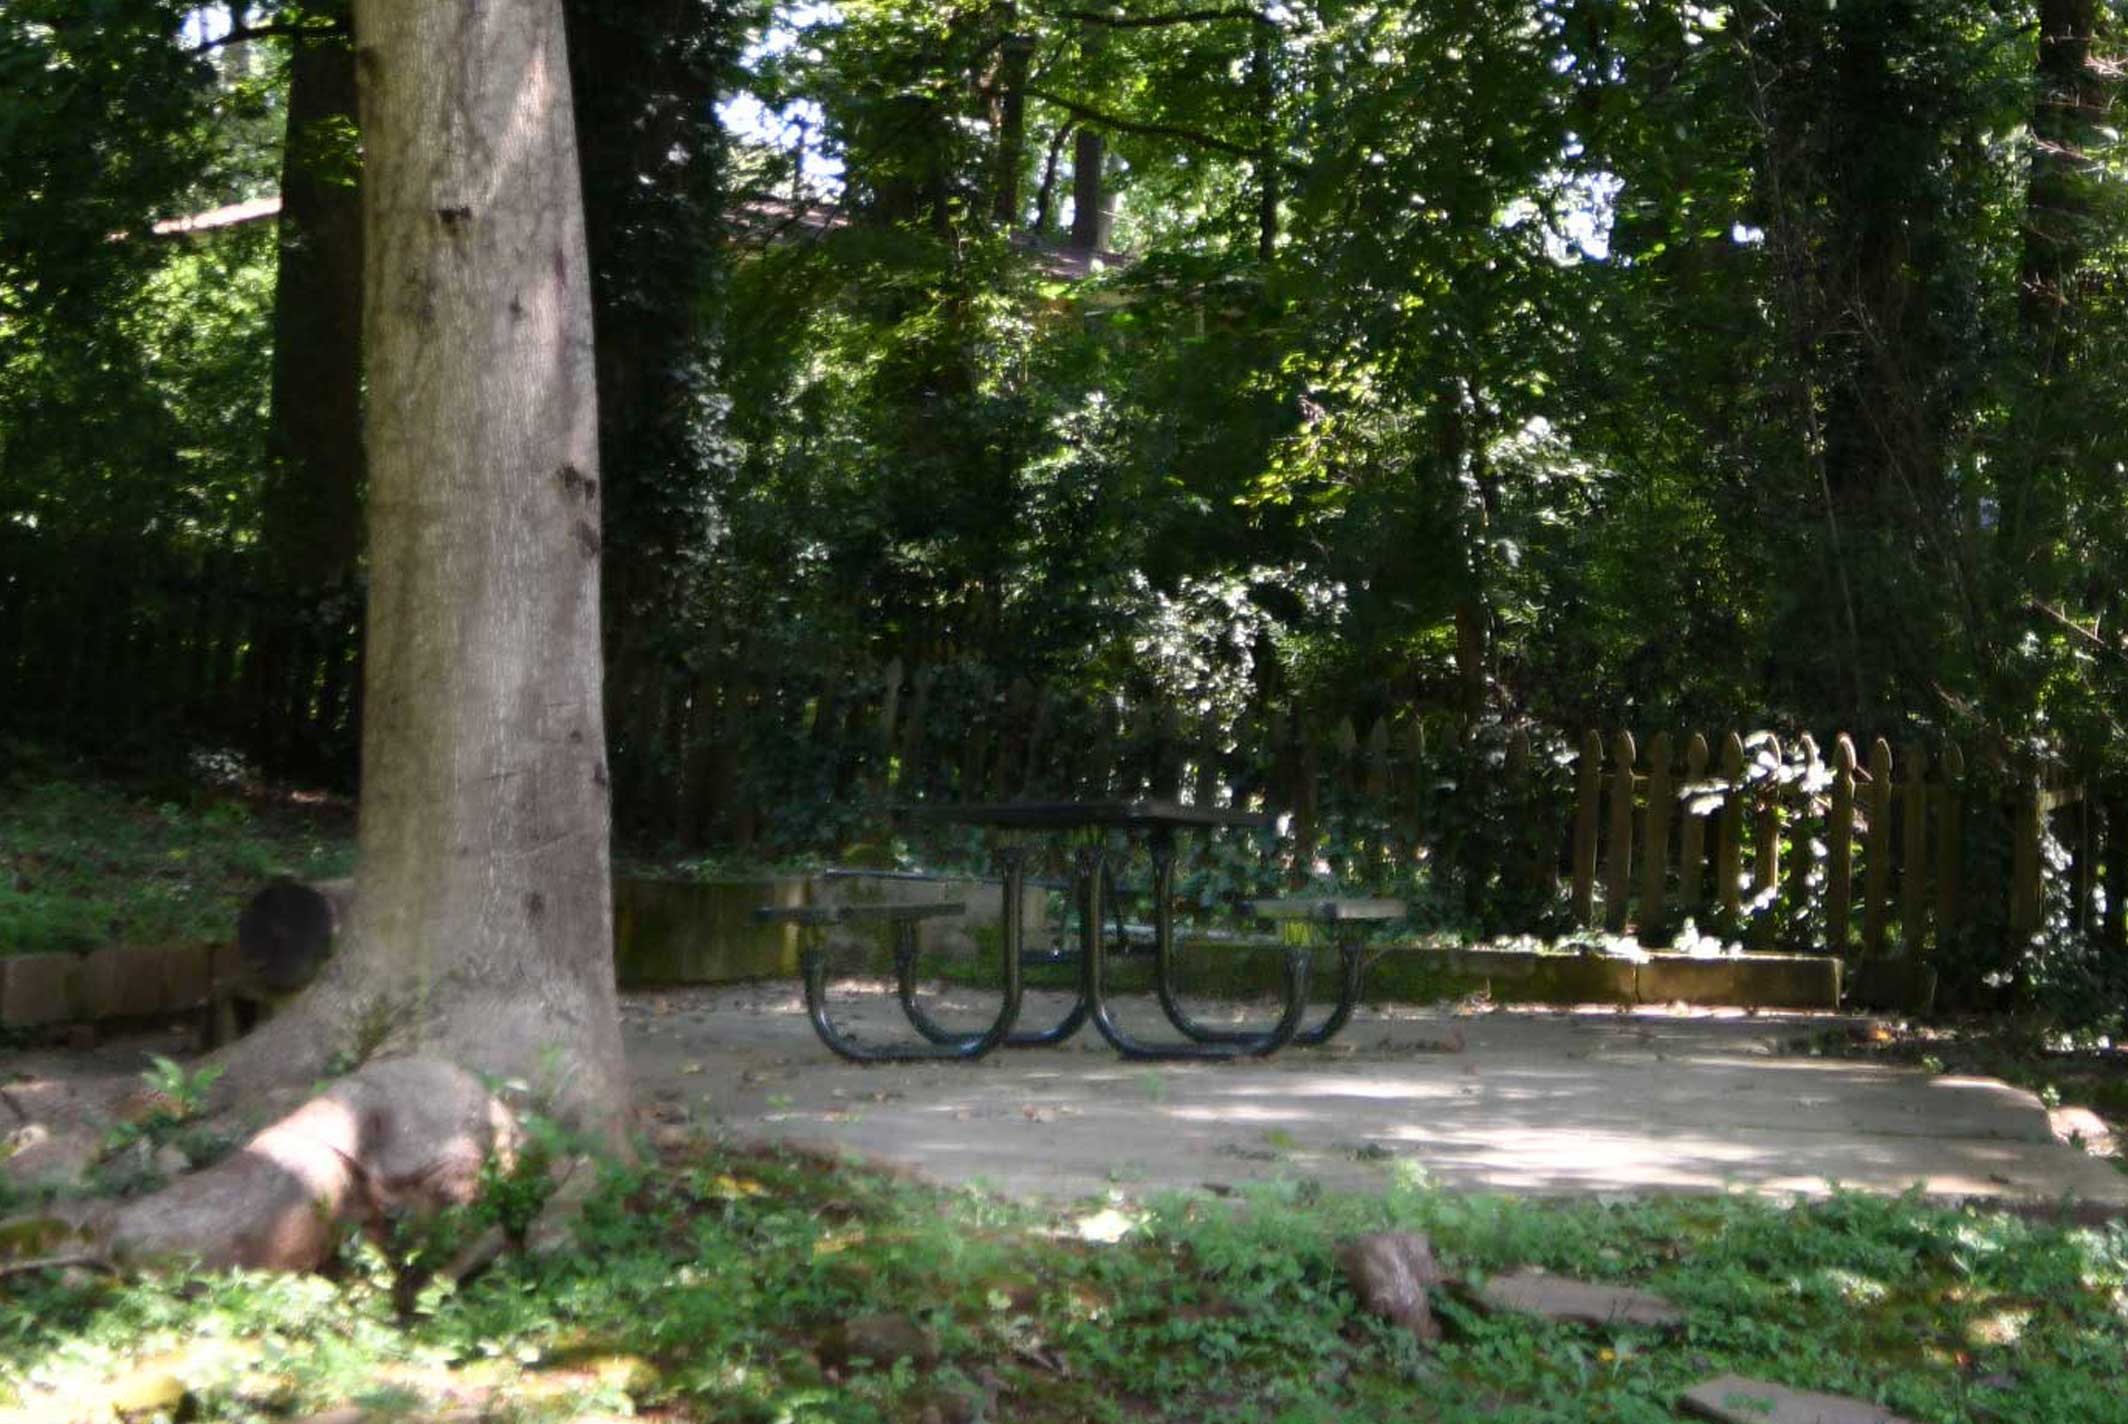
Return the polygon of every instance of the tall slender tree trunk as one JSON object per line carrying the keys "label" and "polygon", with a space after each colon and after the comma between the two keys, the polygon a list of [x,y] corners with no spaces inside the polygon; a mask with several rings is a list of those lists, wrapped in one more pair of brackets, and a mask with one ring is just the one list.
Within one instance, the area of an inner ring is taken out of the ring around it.
{"label": "tall slender tree trunk", "polygon": [[1267,263],[1274,257],[1279,230],[1279,209],[1281,198],[1277,112],[1276,57],[1280,32],[1267,12],[1264,21],[1253,28],[1249,75],[1261,137],[1255,165],[1258,194],[1258,258]]}
{"label": "tall slender tree trunk", "polygon": [[1069,242],[1071,247],[1088,252],[1106,251],[1111,244],[1114,215],[1113,200],[1107,185],[1105,137],[1100,130],[1082,122],[1074,133],[1073,190],[1074,209]]}
{"label": "tall slender tree trunk", "polygon": [[262,504],[262,551],[280,579],[295,586],[331,584],[352,575],[361,545],[360,501],[364,470],[361,420],[362,216],[356,132],[357,90],[353,47],[343,35],[298,39],[292,52],[281,184],[269,443],[270,467]]}
{"label": "tall slender tree trunk", "polygon": [[357,889],[345,947],[303,1001],[272,1021],[242,1062],[267,1055],[297,1074],[359,1032],[480,1071],[544,1082],[563,1116],[615,1131],[626,1093],[611,952],[607,772],[600,696],[599,579],[600,523],[591,315],[561,0],[491,0],[475,8],[413,0],[358,0],[355,11],[366,149],[371,587]]}
{"label": "tall slender tree trunk", "polygon": [[996,104],[996,147],[993,159],[992,192],[992,215],[999,228],[1008,234],[1020,225],[1022,181],[1026,144],[1026,85],[1035,43],[1030,36],[1011,34],[1003,40]]}
{"label": "tall slender tree trunk", "polygon": [[[304,640],[302,627],[322,600],[351,585],[360,557],[364,450],[361,420],[362,221],[356,129],[357,94],[353,47],[344,35],[325,35],[297,40],[292,54],[282,170],[267,468],[261,507],[260,569],[270,595],[263,625],[256,631],[247,680],[255,745],[273,764],[287,766],[300,749],[317,747],[314,729],[299,725],[287,695]],[[312,763],[294,769],[318,775],[335,769]]]}

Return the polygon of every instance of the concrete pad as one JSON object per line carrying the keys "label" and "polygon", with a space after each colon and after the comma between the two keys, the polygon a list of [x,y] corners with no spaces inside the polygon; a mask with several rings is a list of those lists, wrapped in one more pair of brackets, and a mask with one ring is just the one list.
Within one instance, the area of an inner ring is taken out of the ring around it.
{"label": "concrete pad", "polygon": [[[1133,1063],[1118,1059],[1090,1030],[1062,1049],[1005,1050],[978,1064],[851,1065],[833,1057],[810,1032],[795,985],[627,995],[623,1023],[641,1098],[687,1104],[698,1120],[742,1136],[803,1141],[878,1157],[950,1183],[982,1181],[1017,1194],[1070,1198],[1120,1187],[1136,1191],[1285,1178],[1355,1189],[1378,1188],[1401,1175],[1453,1187],[1537,1193],[1747,1190],[1821,1195],[1833,1186],[2047,1203],[2066,1195],[2128,1206],[2128,1175],[2053,1138],[2045,1108],[2030,1094],[1991,1079],[1946,1077],[1878,1063],[1787,1056],[1785,1042],[1840,1021],[1824,1016],[1594,1010],[1583,1013],[1366,1009],[1332,1046],[1226,1063]],[[837,1013],[864,1039],[908,1041],[907,1029],[880,982],[837,985]],[[937,999],[939,1017],[971,1026],[988,1019],[985,996],[957,989]],[[1191,1004],[1210,1022],[1268,1022],[1269,1005]],[[1061,993],[1029,993],[1021,1024],[1053,1023],[1070,1001]],[[1124,1022],[1148,1037],[1164,1026],[1147,998],[1121,1005]]]}

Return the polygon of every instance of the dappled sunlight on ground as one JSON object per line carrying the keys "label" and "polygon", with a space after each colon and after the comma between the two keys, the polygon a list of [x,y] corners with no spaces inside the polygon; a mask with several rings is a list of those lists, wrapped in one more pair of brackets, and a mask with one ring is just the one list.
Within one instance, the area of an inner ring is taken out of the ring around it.
{"label": "dappled sunlight on ground", "polygon": [[[666,1122],[830,1146],[940,1178],[1053,1197],[1301,1177],[1340,1187],[1380,1186],[1396,1178],[1532,1192],[1758,1191],[1819,1194],[1833,1184],[1896,1192],[1918,1183],[1937,1195],[2128,1201],[2128,1175],[2053,1139],[2045,1110],[2032,1095],[1987,1078],[1941,1077],[1876,1063],[1791,1055],[1790,1044],[1832,1022],[1822,1015],[1365,1008],[1335,1044],[1224,1064],[1122,1062],[1090,1030],[1065,1048],[1000,1052],[985,1062],[857,1066],[837,1060],[812,1036],[797,989],[781,984],[631,995],[624,1006],[639,1094]],[[833,986],[838,1019],[869,1042],[908,1037],[886,983],[851,980]],[[975,1026],[988,1018],[990,998],[958,988],[925,996],[939,1017]],[[1267,1004],[1190,1004],[1192,1011],[1222,1023],[1267,1021]],[[1021,1024],[1053,1023],[1070,1004],[1062,993],[1030,991]],[[1149,996],[1128,997],[1118,1015],[1149,1034],[1161,1019]]]}

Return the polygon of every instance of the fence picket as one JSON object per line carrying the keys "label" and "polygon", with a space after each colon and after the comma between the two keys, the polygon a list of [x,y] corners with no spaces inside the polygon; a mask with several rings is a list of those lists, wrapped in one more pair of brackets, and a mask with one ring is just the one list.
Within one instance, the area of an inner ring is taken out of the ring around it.
{"label": "fence picket", "polygon": [[[1696,920],[1700,913],[1706,857],[1705,835],[1707,815],[1688,802],[1681,809],[1679,870],[1680,874],[1679,912],[1682,917]],[[1710,753],[1704,734],[1694,732],[1687,743],[1685,755],[1686,783],[1695,799],[1704,793],[1698,789],[1704,785]]]}
{"label": "fence picket", "polygon": [[1592,924],[1597,851],[1599,806],[1602,786],[1603,743],[1599,734],[1592,730],[1585,733],[1577,769],[1576,788],[1577,803],[1573,849],[1572,915],[1577,926],[1587,927]]}
{"label": "fence picket", "polygon": [[1954,742],[1944,748],[1940,780],[1936,789],[1936,896],[1935,919],[1938,948],[1959,922],[1962,843],[1963,782],[1965,769],[1963,751]]}
{"label": "fence picket", "polygon": [[1218,803],[1222,756],[1223,728],[1216,712],[1207,711],[1199,720],[1195,740],[1196,745],[1193,759],[1193,800],[1196,805],[1210,806]]}
{"label": "fence picket", "polygon": [[1675,799],[1672,781],[1672,746],[1669,732],[1659,732],[1650,742],[1641,873],[1639,939],[1642,944],[1659,943],[1667,933],[1665,901],[1667,891],[1669,832]]}
{"label": "fence picket", "polygon": [[1620,730],[1613,740],[1613,772],[1604,883],[1606,928],[1613,934],[1621,933],[1626,925],[1632,873],[1636,745],[1630,732]]}
{"label": "fence picket", "polygon": [[2105,894],[2105,907],[2100,929],[2101,948],[2109,958],[2117,958],[2128,952],[2128,799],[2116,788],[2104,796],[2100,804],[2103,816],[2102,883]]}
{"label": "fence picket", "polygon": [[[1812,834],[1817,808],[1815,793],[1807,788],[1822,775],[1822,761],[1818,744],[1810,734],[1804,733],[1797,738],[1797,748],[1805,770],[1803,781],[1790,794],[1796,806],[1788,835],[1789,857],[1786,872],[1788,880],[1787,903],[1799,935],[1807,935],[1807,918],[1800,913],[1811,901],[1813,876],[1818,860],[1818,850]],[[1812,947],[1806,940],[1794,946],[1807,953]]]}
{"label": "fence picket", "polygon": [[1867,816],[1863,949],[1865,956],[1873,959],[1883,956],[1887,928],[1892,857],[1891,853],[1893,776],[1892,754],[1888,742],[1880,736],[1872,741],[1869,762],[1869,781],[1866,792]]}
{"label": "fence picket", "polygon": [[1743,744],[1739,734],[1732,729],[1724,736],[1721,761],[1721,777],[1724,784],[1723,799],[1717,821],[1716,890],[1720,924],[1724,935],[1736,935],[1741,925],[1743,793],[1745,764]]}
{"label": "fence picket", "polygon": [[921,760],[925,741],[924,734],[935,670],[930,664],[920,666],[913,678],[908,715],[902,719],[895,782],[896,790],[903,795],[921,795],[924,789],[924,770]]}
{"label": "fence picket", "polygon": [[1365,765],[1364,794],[1371,801],[1379,802],[1387,797],[1390,780],[1389,733],[1386,719],[1377,716],[1365,741]]}
{"label": "fence picket", "polygon": [[[1777,935],[1781,831],[1783,817],[1778,780],[1759,789],[1754,819],[1755,859],[1753,885],[1754,919],[1752,940],[1761,949],[1771,948]],[[1783,750],[1777,737],[1769,735],[1765,752],[1775,767],[1781,766]]]}
{"label": "fence picket", "polygon": [[1918,743],[1910,742],[1901,750],[1902,775],[1897,788],[1902,801],[1903,858],[1901,892],[1901,945],[1907,955],[1919,957],[1927,935],[1927,811],[1929,792],[1926,776],[1929,762],[1925,751]]}

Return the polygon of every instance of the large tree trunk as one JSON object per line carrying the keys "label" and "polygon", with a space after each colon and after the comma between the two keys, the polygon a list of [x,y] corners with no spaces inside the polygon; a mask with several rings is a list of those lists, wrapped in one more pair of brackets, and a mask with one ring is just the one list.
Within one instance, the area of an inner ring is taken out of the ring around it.
{"label": "large tree trunk", "polygon": [[346,950],[307,995],[238,1048],[229,1081],[308,1074],[327,1054],[373,1046],[445,1057],[473,1070],[544,1083],[563,1117],[617,1131],[626,1090],[611,957],[607,773],[600,697],[598,464],[587,268],[560,0],[493,0],[477,9],[412,0],[359,0],[355,10],[365,135],[371,571],[358,879]]}

